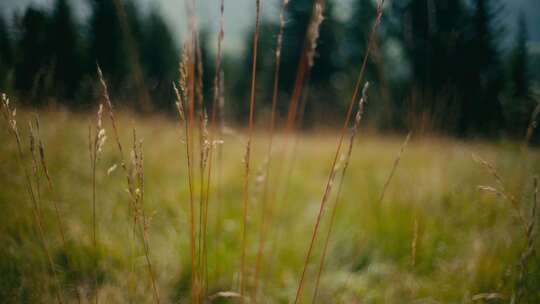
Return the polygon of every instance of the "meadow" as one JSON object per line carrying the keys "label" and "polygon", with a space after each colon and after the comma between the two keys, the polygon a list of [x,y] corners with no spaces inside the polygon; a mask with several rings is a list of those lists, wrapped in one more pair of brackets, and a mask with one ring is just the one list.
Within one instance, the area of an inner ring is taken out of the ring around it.
{"label": "meadow", "polygon": [[[362,118],[370,115],[370,55],[378,50],[377,35],[383,16],[384,0],[377,3],[355,79],[345,84],[352,96],[346,101],[329,91],[333,111],[320,110],[320,119],[311,122],[312,128],[303,128],[307,103],[324,102],[315,94],[320,85],[310,85],[312,69],[318,58],[319,28],[325,18],[325,1],[314,1],[299,58],[288,105],[280,104],[280,74],[293,75],[280,67],[288,1],[282,1],[271,77],[257,80],[262,1],[255,1],[255,24],[250,65],[249,98],[237,98],[245,112],[235,120],[230,118],[222,62],[224,4],[221,0],[214,75],[210,91],[204,79],[205,68],[197,24],[195,1],[187,2],[189,37],[185,39],[179,61],[178,79],[166,83],[169,93],[175,92],[177,118],[143,106],[130,110],[116,93],[114,77],[96,61],[96,73],[92,73],[91,105],[81,112],[53,106],[19,106],[22,95],[1,95],[0,171],[0,302],[8,303],[396,303],[540,303],[540,259],[537,232],[538,176],[540,160],[535,129],[540,106],[533,102],[520,110],[518,129],[528,125],[524,141],[500,131],[479,133],[475,127],[492,128],[498,101],[482,81],[462,81],[478,87],[489,104],[474,98],[473,109],[463,108],[466,135],[427,128],[421,110],[395,111],[415,123],[410,134],[382,133]],[[272,83],[270,109],[265,109],[257,82]],[[135,72],[137,96],[147,102],[143,74]],[[425,118],[444,120],[455,114],[447,111],[438,116],[427,113]],[[137,57],[130,53],[131,64],[137,71]],[[163,98],[169,110],[173,105],[172,98]],[[382,90],[374,90],[376,103]],[[122,31],[129,32],[124,19]],[[456,99],[468,105],[469,99]],[[286,69],[297,66],[283,63]]]}
{"label": "meadow", "polygon": [[[508,142],[461,141],[414,134],[400,157],[404,136],[379,135],[361,128],[351,154],[349,168],[344,180],[317,296],[312,298],[336,192],[328,200],[307,272],[300,302],[337,303],[507,303],[520,292],[520,303],[533,303],[539,300],[540,267],[537,242],[524,265],[523,258],[531,236],[523,228],[537,220],[538,215],[531,218],[535,187],[532,177],[540,170],[539,153],[534,149],[523,150],[519,144]],[[93,303],[97,296],[102,303],[155,303],[145,257],[145,247],[139,240],[130,203],[131,198],[109,121],[103,116],[103,126],[108,136],[96,165],[96,243],[93,237],[92,169],[88,141],[88,126],[93,124],[96,116],[59,110],[38,111],[41,139],[52,186],[48,186],[44,170],[37,164],[33,170],[26,122],[37,114],[23,110],[16,114],[24,156],[18,161],[17,144],[4,123],[0,133],[0,203],[0,297],[3,303],[49,303],[55,301],[60,290],[64,303]],[[264,213],[272,212],[258,280],[257,298],[260,303],[289,303],[294,297],[338,137],[335,131],[323,130],[276,135],[269,177],[264,174],[266,149],[269,137],[263,128],[256,128],[253,135],[245,263],[245,292],[253,299],[255,269]],[[142,143],[144,182],[140,190],[143,194],[144,233],[160,301],[164,303],[186,303],[190,301],[191,276],[189,192],[185,140],[176,120],[162,116],[143,117],[124,111],[115,118],[126,155],[132,149],[133,127]],[[211,145],[215,165],[208,193],[200,189],[198,170],[194,170],[195,216],[197,223],[201,198],[208,198],[205,263],[198,261],[198,272],[206,274],[200,301],[219,303],[237,303],[241,252],[242,198],[246,136],[243,129],[228,129],[221,141]],[[29,171],[39,211],[44,238],[54,266],[53,272],[44,252],[21,164]],[[54,202],[65,229],[65,243],[62,242]],[[268,180],[268,201],[275,203],[264,206],[264,184]]]}

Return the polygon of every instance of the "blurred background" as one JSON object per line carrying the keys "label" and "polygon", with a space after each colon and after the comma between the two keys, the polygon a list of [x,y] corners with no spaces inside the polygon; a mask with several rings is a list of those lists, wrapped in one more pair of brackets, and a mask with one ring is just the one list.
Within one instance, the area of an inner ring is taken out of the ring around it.
{"label": "blurred background", "polygon": [[[521,138],[540,95],[540,0],[404,0],[385,2],[385,13],[374,51],[368,66],[367,78],[372,84],[368,120],[371,127],[378,131],[393,132],[411,129],[452,136],[496,138],[503,136]],[[172,114],[174,102],[172,84],[177,78],[182,42],[188,28],[184,0],[3,0],[0,4],[0,90],[17,97],[20,102],[29,106],[61,105],[77,111],[95,110],[96,99],[96,62],[102,67],[114,100],[124,106],[143,113],[163,112]],[[327,1],[314,67],[303,97],[303,128],[334,126],[341,121],[364,55],[370,29],[376,14],[376,1],[368,0]],[[226,0],[223,69],[227,117],[230,124],[242,124],[247,117],[251,60],[251,48],[255,14],[255,0]],[[285,116],[312,7],[312,0],[292,0],[287,11],[280,86],[279,109],[281,116]],[[271,102],[276,41],[279,25],[280,0],[263,0],[256,106],[258,121],[264,121]],[[219,17],[219,1],[198,1],[198,22],[204,68],[204,89],[207,103],[211,102]]]}

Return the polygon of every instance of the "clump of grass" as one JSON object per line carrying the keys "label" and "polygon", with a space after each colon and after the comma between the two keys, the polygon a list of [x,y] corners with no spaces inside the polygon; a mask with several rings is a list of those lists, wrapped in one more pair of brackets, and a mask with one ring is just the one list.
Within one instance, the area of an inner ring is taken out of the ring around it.
{"label": "clump of grass", "polygon": [[[42,249],[50,268],[56,287],[56,296],[58,303],[64,303],[62,287],[58,278],[58,274],[56,269],[49,249],[49,245],[44,233],[43,220],[43,215],[41,211],[40,200],[40,194],[35,192],[39,191],[39,187],[36,183],[36,190],[32,184],[32,180],[27,168],[24,163],[25,156],[23,150],[21,138],[17,124],[16,109],[11,107],[9,98],[3,92],[1,95],[1,110],[2,116],[7,124],[9,133],[15,138],[17,149],[18,163],[24,175],[26,184],[25,184],[27,192],[31,202],[33,215],[41,243]],[[37,179],[36,161],[35,154],[36,156],[35,143],[34,139],[31,135],[31,148],[30,146],[34,167],[34,173]]]}
{"label": "clump of grass", "polygon": [[[179,67],[180,71],[179,89],[173,84],[176,95],[176,106],[179,117],[180,129],[184,129],[186,153],[187,162],[186,163],[188,175],[189,201],[190,243],[191,265],[191,293],[192,301],[198,303],[198,285],[197,276],[195,234],[195,221],[194,198],[193,180],[192,157],[192,135],[193,111],[193,90],[191,86],[193,82],[192,77],[192,59],[190,59],[191,53],[190,48],[184,47],[182,54],[182,59]],[[188,103],[188,114],[185,113],[185,103]]]}
{"label": "clump of grass", "polygon": [[487,161],[473,154],[472,156],[474,161],[478,163],[485,168],[487,172],[491,174],[497,183],[499,188],[488,186],[478,186],[479,190],[491,192],[499,195],[509,202],[510,202],[519,220],[525,227],[526,225],[526,221],[524,217],[520,208],[520,204],[513,194],[508,191],[506,184],[501,176],[493,165]]}
{"label": "clump of grass", "polygon": [[[200,303],[201,282],[198,274],[199,270],[197,262],[196,239],[195,207],[194,204],[194,172],[193,163],[194,159],[193,148],[193,141],[195,106],[195,99],[197,96],[197,90],[202,91],[201,82],[197,83],[197,68],[201,68],[197,64],[198,50],[198,35],[196,17],[196,0],[186,1],[188,16],[188,23],[189,31],[191,35],[190,39],[186,43],[187,46],[182,54],[186,53],[184,65],[186,67],[185,80],[185,89],[188,112],[187,118],[186,137],[186,147],[188,167],[188,174],[190,191],[190,216],[192,271],[192,292],[191,297],[193,303]],[[200,99],[199,105],[202,110],[202,99]],[[202,77],[201,72],[198,76]],[[198,97],[201,98],[201,93]]]}
{"label": "clump of grass", "polygon": [[152,265],[150,255],[150,250],[147,231],[149,226],[149,222],[145,214],[143,205],[144,201],[144,176],[142,146],[142,141],[137,141],[136,131],[133,129],[133,147],[131,153],[131,169],[128,169],[124,156],[124,150],[118,132],[113,106],[109,96],[108,89],[101,70],[98,65],[97,72],[101,89],[101,96],[107,107],[113,131],[113,137],[117,145],[120,158],[121,166],[126,176],[127,186],[128,192],[130,196],[130,204],[133,215],[133,228],[137,233],[143,248],[150,282],[153,294],[154,303],[160,303],[160,298],[155,275]]}

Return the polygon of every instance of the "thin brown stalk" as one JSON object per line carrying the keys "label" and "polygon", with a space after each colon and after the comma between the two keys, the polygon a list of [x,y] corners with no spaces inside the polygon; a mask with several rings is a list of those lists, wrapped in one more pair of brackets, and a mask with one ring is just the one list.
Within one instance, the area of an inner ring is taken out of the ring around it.
{"label": "thin brown stalk", "polygon": [[321,201],[319,210],[304,263],[304,264],[296,294],[294,304],[299,303],[302,289],[310,258],[319,228],[323,213],[325,209],[326,203],[330,194],[335,176],[335,169],[342,147],[343,143],[352,114],[353,108],[359,94],[364,77],[368,59],[372,48],[375,35],[380,24],[383,12],[383,6],[384,0],[381,0],[378,7],[377,17],[374,23],[369,37],[368,46],[359,74],[351,100],[349,104],[348,108],[338,143],[335,155],[332,163],[331,168],[326,184],[324,193]]}
{"label": "thin brown stalk", "polygon": [[294,130],[297,113],[298,104],[306,78],[310,74],[312,66],[314,65],[314,56],[316,49],[319,36],[319,28],[324,18],[323,17],[325,2],[324,0],[317,0],[313,5],[313,12],[311,17],[310,24],[305,37],[303,49],[298,65],[293,92],[291,96],[287,117],[286,128],[287,134],[291,133]]}
{"label": "thin brown stalk", "polygon": [[246,242],[248,210],[249,188],[250,159],[251,155],[251,148],[253,132],[254,116],[254,109],[256,86],[256,72],[257,64],[258,46],[260,26],[261,0],[256,0],[256,9],[255,30],[253,44],[253,56],[251,88],[249,104],[249,115],[247,140],[244,161],[245,166],[243,188],[242,224],[241,233],[241,246],[240,269],[240,275],[239,279],[240,287],[240,303],[244,303],[245,285],[245,270]]}
{"label": "thin brown stalk", "polygon": [[[197,277],[196,254],[196,242],[195,225],[194,202],[193,175],[192,165],[191,148],[192,139],[191,138],[191,131],[193,119],[193,98],[192,94],[193,90],[192,67],[190,51],[188,47],[184,47],[182,54],[182,59],[180,65],[180,70],[179,89],[173,84],[177,99],[176,103],[179,119],[180,129],[185,129],[185,137],[188,178],[189,197],[190,229],[191,276],[191,303],[198,303],[198,286]],[[188,103],[188,115],[185,114],[185,103]]]}
{"label": "thin brown stalk", "polygon": [[[336,197],[333,207],[330,221],[326,237],[324,244],[322,256],[319,264],[313,296],[312,303],[316,303],[320,283],[320,279],[324,268],[328,246],[332,231],[342,191],[343,182],[345,177],[352,153],[354,142],[356,136],[364,113],[365,105],[367,102],[367,92],[370,84],[366,81],[359,104],[354,123],[349,139],[348,149],[343,162],[343,167],[341,171],[341,175]],[[337,165],[335,170],[339,169]]]}
{"label": "thin brown stalk", "polygon": [[[97,233],[96,201],[96,176],[97,164],[106,140],[105,130],[102,124],[103,104],[99,103],[97,114],[96,116],[95,129],[94,131],[90,125],[88,131],[90,164],[90,168],[92,173],[92,241],[94,249],[97,253],[98,248]],[[98,280],[97,276],[98,276],[99,261],[96,260],[96,264],[94,268],[94,279],[96,286],[95,304],[99,303],[99,294],[97,282]]]}
{"label": "thin brown stalk", "polygon": [[222,49],[222,44],[224,36],[224,0],[220,0],[220,24],[217,41],[216,65],[214,79],[214,93],[212,107],[210,126],[210,132],[207,141],[207,170],[205,202],[203,230],[203,244],[202,251],[204,270],[204,276],[202,288],[206,296],[208,293],[208,245],[207,234],[209,202],[213,160],[213,148],[220,140],[214,141],[215,137],[217,117],[217,112],[220,98],[223,92],[221,73]]}
{"label": "thin brown stalk", "polygon": [[139,229],[149,275],[150,276],[154,299],[155,303],[160,303],[160,299],[154,272],[151,261],[150,254],[150,248],[148,235],[148,231],[150,223],[145,213],[144,206],[144,170],[143,145],[142,140],[137,140],[136,130],[133,128],[133,146],[132,150],[133,160],[133,167],[136,184],[134,203],[136,207],[135,213],[138,215]]}
{"label": "thin brown stalk", "polygon": [[[304,110],[307,102],[309,89],[310,76],[311,69],[314,64],[314,57],[318,39],[320,26],[323,20],[324,0],[316,0],[313,5],[312,15],[304,41],[304,45],[300,56],[292,95],[289,104],[285,126],[285,133],[283,145],[281,149],[284,159],[289,155],[292,155],[290,161],[286,167],[285,161],[280,162],[275,171],[276,179],[282,181],[279,188],[281,193],[287,193],[288,190],[289,180],[294,169],[294,164],[298,155],[295,152],[299,141],[298,137],[294,137],[293,142],[293,148],[289,149],[291,138],[296,126],[296,122],[302,122]],[[270,215],[278,207],[273,206],[276,194],[274,192],[274,196],[271,200],[272,205],[268,207]],[[281,23],[284,31],[284,20],[282,15]],[[288,168],[283,175],[284,167]],[[297,113],[300,106],[299,114]]]}
{"label": "thin brown stalk", "polygon": [[188,175],[190,191],[190,216],[192,269],[192,276],[191,301],[194,303],[199,303],[200,296],[197,265],[196,242],[195,210],[194,206],[193,189],[193,159],[192,155],[193,151],[192,144],[193,140],[192,138],[195,108],[195,95],[196,89],[195,85],[196,77],[196,55],[197,35],[195,13],[196,15],[196,0],[186,1],[188,6],[187,11],[189,15],[188,19],[191,36],[186,53],[185,61],[186,71],[185,85],[188,109],[186,135],[186,147],[188,167]]}
{"label": "thin brown stalk", "polygon": [[389,175],[384,184],[383,188],[379,197],[378,204],[382,203],[383,200],[386,193],[386,191],[393,177],[401,159],[401,157],[411,137],[412,133],[412,131],[407,134],[407,135],[394,162],[391,170]]}
{"label": "thin brown stalk", "polygon": [[199,194],[199,210],[198,243],[197,251],[198,253],[198,267],[201,292],[204,285],[205,275],[204,275],[206,267],[204,264],[203,251],[204,243],[204,215],[206,214],[205,185],[205,159],[207,155],[207,133],[205,128],[207,122],[206,113],[204,107],[203,82],[203,73],[202,54],[200,44],[199,34],[196,19],[195,22],[195,35],[196,39],[195,50],[196,80],[196,91],[199,119],[198,129],[199,141]]}
{"label": "thin brown stalk", "polygon": [[[221,197],[222,181],[221,177],[222,169],[222,132],[224,124],[224,86],[222,64],[222,44],[225,32],[224,29],[224,0],[220,0],[220,13],[219,30],[217,40],[216,62],[214,74],[214,92],[211,119],[211,140],[212,144],[215,142],[220,144],[216,145],[217,153],[217,173],[216,200],[217,208],[215,224],[215,231],[216,239],[219,239],[221,231],[220,227],[221,221]],[[212,165],[214,157],[211,148],[209,158],[207,192],[206,198],[209,200],[209,192],[212,175]],[[215,250],[216,254],[215,265],[214,264],[216,277],[219,277],[219,262],[217,256],[218,250]],[[205,290],[207,294],[208,282],[206,281]],[[207,259],[207,245],[204,254]]]}
{"label": "thin brown stalk", "polygon": [[252,302],[257,303],[257,294],[259,282],[259,279],[265,246],[267,229],[272,219],[272,206],[268,206],[268,211],[266,207],[268,200],[268,194],[270,173],[270,169],[272,158],[272,151],[275,129],[277,106],[279,91],[279,81],[281,62],[281,56],[285,23],[285,14],[289,1],[290,0],[283,0],[280,13],[280,28],[277,38],[275,56],[275,63],[274,78],[272,100],[271,115],[269,135],[269,140],[267,148],[267,161],[265,165],[266,175],[264,184],[262,206],[261,210],[262,214],[262,223],[256,262],[254,285],[252,297]]}
{"label": "thin brown stalk", "polygon": [[55,269],[53,260],[49,250],[49,246],[45,236],[43,224],[43,219],[40,215],[40,203],[33,188],[30,174],[27,168],[24,164],[24,156],[20,134],[17,125],[16,114],[16,110],[10,106],[10,101],[6,94],[2,93],[1,96],[1,114],[8,126],[8,131],[14,138],[16,143],[18,163],[25,177],[26,189],[32,204],[32,212],[37,228],[41,246],[50,268],[56,287],[56,294],[57,302],[61,304],[64,302],[62,288],[58,277],[57,270]]}

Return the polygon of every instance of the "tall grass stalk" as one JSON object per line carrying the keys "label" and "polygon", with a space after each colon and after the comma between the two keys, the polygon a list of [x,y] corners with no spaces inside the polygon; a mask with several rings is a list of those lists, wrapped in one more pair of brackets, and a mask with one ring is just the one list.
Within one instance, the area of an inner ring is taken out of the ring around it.
{"label": "tall grass stalk", "polygon": [[21,137],[17,126],[16,109],[10,106],[10,101],[6,94],[2,93],[1,96],[1,110],[2,116],[8,126],[7,130],[14,138],[16,143],[18,164],[25,177],[25,184],[28,195],[32,205],[32,213],[36,224],[41,246],[53,277],[54,282],[56,286],[56,296],[57,302],[61,304],[64,303],[64,299],[62,289],[54,263],[50,252],[48,243],[45,237],[43,222],[43,218],[40,211],[40,203],[37,198],[37,195],[32,185],[32,181],[28,170],[24,163],[25,156],[23,150]]}
{"label": "tall grass stalk", "polygon": [[107,86],[101,70],[98,65],[97,72],[101,89],[101,98],[106,104],[113,131],[113,137],[117,145],[120,156],[121,166],[126,176],[126,181],[130,198],[130,205],[133,213],[134,227],[134,231],[139,231],[139,236],[145,255],[150,283],[152,288],[154,303],[160,303],[160,298],[155,276],[151,262],[147,231],[148,229],[147,219],[145,215],[143,206],[144,194],[144,179],[142,157],[142,142],[137,146],[137,140],[135,131],[134,130],[133,139],[132,159],[131,170],[127,165],[124,156],[124,150],[118,132],[117,124],[114,113],[114,108],[110,99]]}
{"label": "tall grass stalk", "polygon": [[371,30],[368,42],[368,45],[351,100],[349,104],[348,108],[338,143],[335,155],[332,163],[331,168],[326,184],[323,196],[321,200],[319,211],[316,220],[301,274],[296,293],[294,303],[299,303],[304,282],[305,277],[320,224],[325,208],[326,204],[331,192],[335,176],[335,168],[340,155],[343,143],[349,124],[352,114],[352,110],[360,92],[361,86],[363,82],[368,59],[373,46],[375,35],[380,24],[383,13],[383,8],[384,0],[378,3],[377,16]]}
{"label": "tall grass stalk", "polygon": [[202,235],[203,239],[202,244],[202,252],[204,269],[201,288],[204,290],[204,294],[208,295],[208,242],[207,238],[208,222],[208,215],[213,161],[214,157],[213,152],[214,148],[221,143],[221,139],[215,140],[216,136],[217,113],[221,96],[223,92],[221,74],[222,44],[224,36],[224,0],[220,0],[220,24],[217,41],[216,65],[214,79],[214,91],[211,114],[210,125],[210,130],[205,130],[207,134],[206,143],[205,143],[207,150],[205,155],[207,172],[206,183],[206,188],[204,198],[204,204],[203,228]]}
{"label": "tall grass stalk", "polygon": [[240,287],[240,303],[244,303],[244,299],[246,275],[245,270],[246,246],[248,211],[249,187],[250,160],[251,156],[251,148],[253,132],[254,116],[254,109],[256,86],[256,78],[257,58],[260,24],[261,4],[261,0],[256,0],[256,9],[255,30],[253,44],[253,59],[251,81],[251,85],[249,105],[249,114],[246,149],[244,158],[245,172],[244,170],[243,193],[241,241],[240,273],[239,279]]}
{"label": "tall grass stalk", "polygon": [[[56,190],[50,172],[47,162],[45,152],[45,146],[42,140],[41,136],[40,127],[40,122],[37,114],[33,116],[33,120],[30,124],[30,131],[31,135],[34,139],[35,144],[38,151],[39,164],[45,176],[46,181],[48,189],[53,197],[53,205],[56,218],[58,223],[59,235],[60,233],[62,247],[68,259],[71,259],[68,250],[66,238],[66,230],[65,226],[60,210],[59,204],[60,200],[60,196]],[[75,286],[75,292],[78,303],[82,302],[80,293],[79,286]]]}
{"label": "tall grass stalk", "polygon": [[[95,252],[98,251],[97,228],[96,205],[96,176],[97,164],[106,140],[106,132],[103,126],[102,120],[103,110],[103,105],[101,102],[98,107],[95,124],[95,129],[93,130],[92,126],[89,126],[88,131],[89,150],[90,162],[90,167],[92,174],[92,241]],[[98,276],[99,261],[97,259],[94,271],[94,277],[96,288],[95,303],[99,302],[98,280],[97,276]]]}
{"label": "tall grass stalk", "polygon": [[200,44],[199,32],[197,25],[196,15],[194,15],[195,23],[194,21],[195,39],[196,39],[195,46],[196,84],[196,88],[195,92],[197,97],[198,114],[199,122],[198,126],[199,146],[199,207],[198,238],[197,253],[198,251],[198,267],[201,292],[204,290],[206,267],[204,256],[204,236],[206,228],[204,226],[207,209],[205,194],[205,174],[206,162],[208,154],[208,136],[207,127],[208,121],[204,104],[203,71],[202,54]]}
{"label": "tall grass stalk", "polygon": [[[180,129],[184,129],[184,137],[185,141],[187,162],[186,163],[188,175],[189,201],[190,243],[191,265],[191,299],[192,303],[198,303],[198,293],[196,259],[196,245],[194,203],[193,176],[191,150],[191,134],[192,112],[193,108],[190,102],[194,100],[190,96],[192,91],[188,88],[190,81],[190,56],[188,47],[184,47],[182,54],[182,59],[179,67],[180,73],[179,86],[177,87],[173,84],[176,95],[176,106],[179,117]],[[185,103],[188,103],[189,112],[186,116],[185,109]]]}
{"label": "tall grass stalk", "polygon": [[[332,231],[340,200],[344,178],[346,174],[349,163],[351,157],[355,139],[364,113],[365,105],[367,102],[367,93],[369,86],[369,82],[366,82],[358,105],[358,109],[355,117],[355,121],[350,134],[348,148],[347,152],[344,157],[341,172],[341,174],[335,201],[332,210],[332,212],[325,240],[321,259],[320,260],[318,271],[316,277],[316,282],[313,294],[312,303],[315,303],[317,299],[321,276],[324,268],[326,255],[327,254],[328,246]],[[339,166],[336,166],[335,170],[339,170]]]}
{"label": "tall grass stalk", "polygon": [[325,1],[323,0],[317,0],[313,5],[313,11],[304,42],[303,50],[299,61],[293,91],[291,98],[287,115],[286,132],[290,133],[294,130],[297,113],[298,105],[306,77],[309,75],[314,64],[314,57],[317,45],[317,40],[319,36],[319,32],[320,26],[324,18],[323,16]]}
{"label": "tall grass stalk", "polygon": [[143,146],[142,140],[138,140],[137,136],[136,129],[133,129],[132,165],[134,179],[136,188],[134,192],[135,196],[134,200],[135,212],[137,216],[139,225],[138,226],[145,257],[147,269],[149,274],[155,303],[160,303],[160,299],[155,276],[150,257],[150,249],[148,232],[150,221],[145,214],[144,205],[144,169]]}
{"label": "tall grass stalk", "polygon": [[196,77],[196,48],[197,44],[196,13],[196,0],[186,1],[188,16],[189,29],[191,36],[187,43],[188,47],[184,49],[183,55],[183,64],[185,69],[184,78],[184,88],[180,87],[185,90],[185,95],[188,108],[186,131],[186,147],[190,200],[190,227],[192,270],[191,278],[192,282],[191,295],[191,299],[192,303],[199,303],[200,293],[198,277],[196,245],[196,235],[195,212],[193,186],[194,186],[193,154],[193,129],[195,109],[195,99],[196,89],[195,85]]}
{"label": "tall grass stalk", "polygon": [[289,1],[290,0],[283,0],[280,13],[280,27],[276,42],[275,61],[274,80],[273,87],[271,113],[269,133],[269,139],[266,153],[265,172],[265,179],[263,189],[263,193],[261,213],[262,213],[261,229],[255,269],[253,293],[252,294],[252,300],[255,304],[257,301],[257,294],[259,283],[259,279],[265,246],[268,228],[271,224],[273,212],[274,199],[269,203],[271,204],[267,209],[269,185],[270,173],[270,167],[272,162],[273,144],[275,130],[278,95],[279,95],[279,81],[281,62],[281,53],[282,49],[285,24],[285,14]]}

